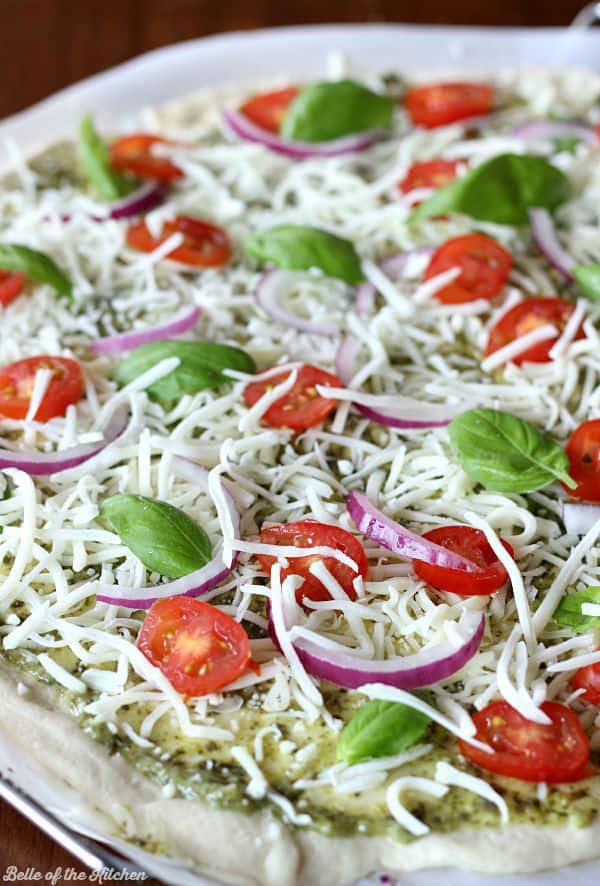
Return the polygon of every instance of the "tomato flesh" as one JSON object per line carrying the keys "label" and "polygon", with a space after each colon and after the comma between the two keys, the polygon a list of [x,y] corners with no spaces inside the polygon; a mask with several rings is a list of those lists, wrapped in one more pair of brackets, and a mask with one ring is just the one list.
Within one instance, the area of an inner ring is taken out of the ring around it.
{"label": "tomato flesh", "polygon": [[[485,354],[489,355],[535,329],[548,324],[554,325],[558,331],[558,335],[538,343],[512,358],[511,362],[517,365],[527,362],[541,363],[550,361],[550,351],[562,332],[575,308],[572,303],[559,298],[537,296],[528,298],[505,313],[490,330]],[[583,326],[580,326],[574,338],[579,339],[584,338]]]}
{"label": "tomato flesh", "polygon": [[512,255],[492,238],[483,234],[473,233],[448,240],[435,251],[423,277],[428,280],[452,268],[459,268],[461,272],[453,281],[435,293],[435,298],[445,304],[459,304],[481,299],[492,299],[502,290],[508,278],[512,265]]}
{"label": "tomato flesh", "polygon": [[110,152],[111,163],[114,169],[127,173],[138,178],[159,181],[164,183],[183,177],[183,172],[166,157],[156,155],[153,151],[154,146],[161,145],[174,145],[169,140],[148,134],[142,133],[124,137],[113,143]]}
{"label": "tomato flesh", "polygon": [[[341,382],[336,376],[308,363],[299,368],[296,382],[288,393],[274,402],[262,416],[263,421],[275,427],[285,427],[298,431],[317,425],[325,419],[336,406],[336,400],[320,396],[316,389],[317,385],[332,387],[341,387]],[[285,370],[281,373],[259,381],[250,383],[244,390],[244,399],[247,406],[251,407],[268,391],[289,377],[291,370]]]}
{"label": "tomato flesh", "polygon": [[579,499],[595,502],[600,502],[600,419],[596,419],[585,422],[574,431],[566,445],[565,449],[570,463],[569,475],[579,484],[575,489],[564,487],[570,496]]}
{"label": "tomato flesh", "polygon": [[4,307],[8,306],[19,295],[23,288],[26,278],[24,274],[18,273],[7,272],[0,270],[0,305]]}
{"label": "tomato flesh", "polygon": [[[359,569],[355,573],[351,567],[332,557],[321,557],[314,555],[303,557],[290,557],[288,561],[289,565],[281,570],[281,581],[289,575],[297,575],[303,578],[304,582],[296,591],[296,599],[301,606],[304,597],[317,601],[330,600],[331,595],[318,578],[309,571],[311,565],[320,560],[352,600],[356,598],[353,582],[356,577],[361,576],[365,579],[368,569],[368,564],[365,553],[359,541],[350,533],[338,527],[311,520],[304,520],[292,523],[270,526],[262,530],[258,540],[263,544],[303,547],[327,546],[341,551],[353,560]],[[269,575],[276,558],[268,555],[260,554],[257,558],[265,572]]]}
{"label": "tomato flesh", "polygon": [[222,228],[202,220],[186,216],[178,216],[174,220],[164,222],[160,236],[156,238],[152,235],[143,219],[128,229],[126,237],[129,247],[145,252],[153,252],[171,236],[176,233],[183,234],[183,243],[167,254],[166,258],[192,267],[217,267],[223,265],[230,258],[231,244],[228,235]]}
{"label": "tomato flesh", "polygon": [[439,159],[415,163],[409,169],[405,177],[399,184],[400,190],[405,194],[417,189],[425,188],[438,189],[455,179],[462,162],[457,160]]}
{"label": "tomato flesh", "polygon": [[139,635],[137,645],[147,658],[158,667],[177,691],[188,697],[196,697],[218,691],[244,673],[250,665],[250,649],[248,636],[239,623],[216,607],[197,599],[185,596],[177,596],[156,601],[149,610]]}
{"label": "tomato flesh", "polygon": [[579,668],[574,675],[572,682],[573,688],[577,690],[583,689],[584,693],[579,697],[584,700],[595,705],[600,706],[600,663],[596,663]]}
{"label": "tomato flesh", "polygon": [[[434,543],[463,556],[480,567],[482,571],[477,573],[469,573],[462,570],[443,567],[413,559],[413,568],[418,577],[435,588],[463,596],[488,595],[500,589],[509,579],[508,573],[490,546],[483,532],[476,528],[460,525],[451,525],[437,528],[426,533],[422,536]],[[502,540],[503,545],[510,555],[514,557],[514,551],[508,543]]]}
{"label": "tomato flesh", "polygon": [[34,417],[38,421],[46,421],[54,417],[64,415],[68,406],[79,401],[83,393],[83,382],[80,364],[76,360],[69,358],[45,356],[38,356],[21,360],[0,369],[0,416],[15,419],[23,419],[27,416],[37,371],[43,368],[52,370],[52,377],[41,403]]}
{"label": "tomato flesh", "polygon": [[419,86],[409,90],[405,98],[405,108],[413,123],[424,128],[436,128],[465,118],[487,114],[491,111],[494,98],[494,91],[488,84],[474,83],[441,83]]}
{"label": "tomato flesh", "polygon": [[541,724],[528,720],[504,701],[495,701],[472,717],[477,729],[476,738],[494,748],[495,754],[490,754],[462,740],[458,740],[461,753],[474,764],[488,771],[530,782],[565,783],[589,777],[589,741],[576,714],[564,705],[556,702],[545,702],[540,708],[551,720],[551,724]]}
{"label": "tomato flesh", "polygon": [[299,89],[295,87],[288,87],[283,89],[253,96],[240,107],[241,112],[256,125],[270,132],[278,133],[289,106],[299,93]]}

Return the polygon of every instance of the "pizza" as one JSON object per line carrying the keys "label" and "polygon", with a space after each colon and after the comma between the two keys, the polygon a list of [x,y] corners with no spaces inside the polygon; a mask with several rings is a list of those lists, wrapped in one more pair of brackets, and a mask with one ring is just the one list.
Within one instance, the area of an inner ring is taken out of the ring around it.
{"label": "pizza", "polygon": [[348,883],[372,871],[448,866],[491,872],[527,872],[597,856],[600,783],[600,350],[600,77],[589,71],[531,70],[438,79],[397,74],[234,86],[197,93],[148,112],[136,132],[108,133],[88,114],[71,138],[30,159],[17,154],[0,192],[0,407],[1,737],[17,743],[52,777],[75,788],[115,837],[233,883],[285,886]]}

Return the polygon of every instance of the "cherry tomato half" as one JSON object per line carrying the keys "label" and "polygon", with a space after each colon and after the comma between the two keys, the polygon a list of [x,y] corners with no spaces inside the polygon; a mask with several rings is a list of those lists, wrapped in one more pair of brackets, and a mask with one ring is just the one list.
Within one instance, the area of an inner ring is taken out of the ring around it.
{"label": "cherry tomato half", "polygon": [[155,601],[148,612],[138,638],[137,645],[147,658],[160,669],[177,691],[189,697],[201,696],[217,691],[244,673],[250,665],[250,649],[248,635],[237,621],[211,604],[186,596],[176,596]]}
{"label": "cherry tomato half", "polygon": [[569,475],[579,484],[575,489],[565,488],[570,496],[576,498],[594,502],[600,502],[600,419],[585,422],[574,431],[566,445],[565,449],[570,463]]}
{"label": "cherry tomato half", "polygon": [[[296,382],[289,392],[272,404],[262,417],[263,421],[276,427],[287,427],[299,432],[322,422],[336,406],[336,400],[323,397],[318,394],[315,386],[340,387],[342,382],[336,376],[308,363],[299,368]],[[253,406],[266,392],[284,381],[290,375],[290,370],[283,370],[281,373],[259,381],[250,383],[244,390],[244,400],[249,407]]]}
{"label": "cherry tomato half", "polygon": [[[289,574],[301,576],[305,581],[296,592],[296,599],[300,605],[305,596],[313,600],[328,600],[332,597],[320,580],[309,572],[310,565],[321,560],[351,599],[356,597],[353,581],[358,576],[366,577],[368,566],[367,559],[361,544],[352,534],[338,527],[311,520],[304,520],[292,523],[270,526],[262,530],[258,540],[264,544],[306,547],[327,546],[341,551],[353,560],[359,569],[356,573],[349,566],[332,557],[321,557],[313,555],[289,558],[289,566],[282,568],[281,575],[282,582]],[[256,555],[265,572],[269,575],[276,558],[266,555]]]}
{"label": "cherry tomato half", "polygon": [[461,269],[461,274],[446,286],[436,292],[435,298],[445,304],[459,304],[481,299],[492,299],[499,293],[507,281],[512,265],[512,255],[492,238],[479,232],[450,239],[441,245],[434,253],[424,275],[425,281],[443,272],[457,267]]}
{"label": "cherry tomato half", "polygon": [[409,193],[415,189],[428,188],[436,189],[444,186],[456,178],[458,170],[464,161],[444,159],[439,159],[415,163],[409,169],[405,177],[399,184],[400,190],[404,193]]}
{"label": "cherry tomato half", "polygon": [[178,216],[172,221],[166,221],[163,225],[160,236],[156,239],[152,235],[143,219],[128,229],[126,239],[129,246],[140,251],[152,252],[175,233],[183,234],[184,242],[168,254],[165,258],[193,267],[217,267],[222,265],[229,259],[231,251],[230,239],[223,229],[206,221],[186,216]]}
{"label": "cherry tomato half", "polygon": [[39,369],[45,368],[52,370],[52,378],[35,416],[36,421],[46,421],[54,417],[64,415],[68,406],[79,401],[83,393],[83,381],[80,365],[75,359],[47,356],[38,356],[21,360],[0,369],[0,416],[15,419],[24,419],[28,412],[36,374]]}
{"label": "cherry tomato half", "polygon": [[183,172],[166,157],[155,154],[152,149],[156,145],[173,145],[173,143],[157,136],[142,133],[123,137],[112,144],[110,152],[111,163],[114,169],[127,173],[139,178],[167,182],[183,177]]}
{"label": "cherry tomato half", "polygon": [[441,83],[419,86],[409,90],[405,98],[405,106],[413,124],[427,128],[433,128],[449,124],[458,120],[489,113],[492,107],[494,96],[493,90],[488,84],[472,83]]}
{"label": "cherry tomato half", "polygon": [[[501,588],[508,580],[508,573],[490,546],[483,532],[476,528],[460,525],[450,525],[437,528],[425,533],[423,537],[445,548],[465,557],[480,567],[483,571],[476,573],[469,573],[462,570],[442,567],[413,559],[413,567],[416,575],[435,588],[463,596],[488,595]],[[514,551],[508,543],[502,540],[503,545],[510,555],[514,557]]]}
{"label": "cherry tomato half", "polygon": [[494,748],[495,754],[488,753],[459,739],[460,752],[474,764],[488,771],[530,782],[564,783],[578,780],[584,776],[589,762],[589,741],[576,714],[563,704],[546,701],[540,708],[551,720],[551,724],[541,724],[528,720],[504,701],[495,701],[472,717],[477,729],[476,738]]}
{"label": "cherry tomato half", "polygon": [[594,705],[600,706],[600,663],[596,663],[579,668],[576,672],[572,681],[573,688],[585,690],[580,698]]}
{"label": "cherry tomato half", "polygon": [[26,278],[24,274],[7,272],[0,270],[0,305],[4,307],[8,306],[21,292]]}
{"label": "cherry tomato half", "polygon": [[240,111],[255,124],[263,129],[275,133],[279,132],[284,117],[291,103],[298,94],[300,90],[294,86],[279,90],[253,96],[241,106]]}
{"label": "cherry tomato half", "polygon": [[[558,298],[537,296],[527,298],[502,315],[490,331],[484,354],[489,355],[515,340],[539,327],[550,323],[557,328],[559,335],[536,344],[513,358],[511,362],[517,365],[527,362],[541,363],[550,361],[550,352],[573,312],[575,307],[572,303]],[[580,326],[575,338],[580,339],[586,334]]]}

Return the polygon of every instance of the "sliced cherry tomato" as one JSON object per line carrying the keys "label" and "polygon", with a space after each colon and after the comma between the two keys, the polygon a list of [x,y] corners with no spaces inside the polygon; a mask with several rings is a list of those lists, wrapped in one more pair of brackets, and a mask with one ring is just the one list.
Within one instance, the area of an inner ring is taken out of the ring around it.
{"label": "sliced cherry tomato", "polygon": [[0,270],[0,305],[4,307],[8,306],[21,292],[26,278],[24,274],[18,273],[13,273]]}
{"label": "sliced cherry tomato", "polygon": [[64,415],[68,406],[79,401],[83,393],[83,381],[80,365],[75,359],[47,356],[38,356],[21,360],[0,369],[0,416],[15,419],[24,419],[28,412],[37,370],[44,368],[52,370],[53,374],[48,387],[34,418],[38,421],[46,421],[56,416]]}
{"label": "sliced cherry tomato", "polygon": [[279,90],[254,96],[241,106],[240,111],[254,123],[261,128],[274,133],[278,133],[289,106],[300,91],[295,87],[289,87]]}
{"label": "sliced cherry tomato", "polygon": [[579,697],[595,705],[600,706],[600,663],[596,663],[579,668],[576,672],[573,678],[572,683],[574,689],[582,689],[586,691]]}
{"label": "sliced cherry tomato", "polygon": [[[351,599],[356,597],[353,581],[358,576],[366,577],[368,566],[367,559],[361,544],[352,534],[338,527],[311,520],[305,520],[291,523],[270,526],[262,530],[259,539],[264,544],[304,547],[327,546],[341,551],[353,560],[359,569],[356,573],[349,566],[332,557],[321,557],[313,555],[289,558],[289,565],[281,570],[282,581],[290,574],[301,576],[305,581],[296,592],[296,599],[300,605],[304,597],[319,601],[331,599],[331,595],[318,579],[309,572],[310,565],[321,560]],[[272,566],[276,561],[274,557],[265,555],[256,555],[265,572],[269,575]]]}
{"label": "sliced cherry tomato", "polygon": [[481,299],[492,299],[499,293],[507,281],[512,265],[512,255],[492,238],[478,232],[449,239],[435,251],[423,276],[427,280],[443,272],[457,267],[461,269],[461,274],[450,283],[435,294],[436,299],[445,304],[459,304]]}
{"label": "sliced cherry tomato", "polygon": [[528,720],[504,701],[495,701],[472,717],[477,729],[476,738],[494,748],[495,754],[488,753],[462,740],[458,740],[461,753],[476,765],[488,771],[530,782],[565,783],[589,777],[586,773],[589,760],[589,741],[576,714],[563,704],[546,701],[540,708],[551,720],[551,724],[541,724]]}
{"label": "sliced cherry tomato", "polygon": [[[468,573],[462,570],[442,567],[417,560],[413,560],[414,571],[420,578],[435,588],[463,596],[488,595],[501,588],[508,580],[508,573],[490,546],[482,530],[462,525],[450,525],[437,528],[425,533],[423,537],[445,548],[466,557],[483,570],[477,573]],[[510,555],[514,557],[514,551],[508,543],[502,540],[503,545]]]}
{"label": "sliced cherry tomato", "polygon": [[[336,376],[308,363],[299,368],[296,382],[288,393],[273,403],[262,417],[263,421],[276,427],[287,427],[299,432],[322,422],[336,406],[336,401],[320,396],[315,386],[341,387],[341,382]],[[244,390],[244,400],[248,406],[254,405],[266,392],[284,381],[290,375],[290,370],[285,370],[281,373],[260,381],[250,383]]]}
{"label": "sliced cherry tomato", "polygon": [[[558,331],[558,336],[543,341],[512,358],[512,362],[517,365],[527,362],[549,362],[550,352],[573,312],[575,307],[572,303],[559,298],[535,296],[525,299],[500,317],[490,331],[484,354],[489,355],[535,329],[548,324],[554,325]],[[581,339],[585,335],[582,325],[574,338]]]}
{"label": "sliced cherry tomato", "polygon": [[186,596],[176,596],[155,601],[148,612],[138,638],[138,647],[151,662],[160,669],[177,691],[188,697],[194,697],[209,694],[217,691],[244,673],[250,665],[250,649],[248,635],[237,621],[211,604]]}
{"label": "sliced cherry tomato", "polygon": [[129,246],[140,251],[152,252],[175,233],[183,234],[184,243],[172,251],[165,258],[194,267],[215,267],[223,265],[230,258],[231,248],[230,239],[223,229],[206,221],[186,216],[178,216],[172,221],[167,221],[163,224],[160,236],[156,238],[152,236],[144,220],[133,225],[127,232],[126,239]]}
{"label": "sliced cherry tomato", "polygon": [[433,128],[449,124],[458,120],[490,113],[494,97],[493,89],[488,84],[474,83],[442,83],[419,86],[409,90],[405,98],[405,107],[413,123],[424,128]]}
{"label": "sliced cherry tomato", "polygon": [[114,169],[127,173],[139,178],[167,182],[183,177],[183,172],[166,157],[155,154],[152,149],[156,145],[174,145],[170,141],[153,135],[145,134],[136,134],[121,138],[112,144],[110,152],[111,163]]}
{"label": "sliced cherry tomato", "polygon": [[440,159],[414,163],[409,169],[405,177],[399,184],[400,190],[404,193],[408,193],[416,189],[427,188],[437,189],[447,184],[456,178],[458,170],[464,161]]}
{"label": "sliced cherry tomato", "polygon": [[578,484],[575,489],[564,487],[569,495],[576,498],[594,502],[600,502],[600,419],[585,422],[574,431],[566,445],[565,449],[570,462],[570,475]]}

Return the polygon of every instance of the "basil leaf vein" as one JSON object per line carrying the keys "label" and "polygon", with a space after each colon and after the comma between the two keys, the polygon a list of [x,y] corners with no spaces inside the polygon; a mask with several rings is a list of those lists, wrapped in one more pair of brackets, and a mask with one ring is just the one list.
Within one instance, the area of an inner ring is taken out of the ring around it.
{"label": "basil leaf vein", "polygon": [[557,479],[572,488],[576,485],[569,475],[569,460],[563,448],[549,436],[541,432],[530,423],[511,414],[487,408],[476,408],[461,414],[450,423],[448,430],[452,446],[464,470],[469,476],[489,489],[501,492],[523,493],[538,490]]}
{"label": "basil leaf vein", "polygon": [[302,90],[289,106],[282,123],[281,132],[283,136],[290,139],[311,142],[324,142],[355,133],[386,127],[391,123],[395,105],[391,98],[379,94],[352,80],[342,80],[335,82],[323,82],[312,85]]}
{"label": "basil leaf vein", "polygon": [[101,504],[100,515],[109,521],[124,543],[142,562],[148,569],[170,578],[178,578],[201,568],[212,558],[212,546],[210,540],[202,528],[184,512],[166,502],[132,494],[116,494]]}
{"label": "basil leaf vein", "polygon": [[582,604],[587,603],[600,604],[600,587],[593,586],[587,589],[566,595],[561,601],[554,614],[554,621],[561,625],[570,628],[576,633],[583,633],[600,628],[600,616],[584,615],[581,610]]}
{"label": "basil leaf vein", "polygon": [[92,116],[88,114],[80,123],[77,146],[80,165],[85,176],[103,198],[109,201],[117,200],[129,193],[135,188],[135,184],[118,173],[112,167],[108,149],[95,128]]}
{"label": "basil leaf vein", "polygon": [[308,270],[312,268],[319,268],[328,276],[340,279],[353,286],[364,278],[361,268],[360,261],[352,242],[324,230],[308,226],[279,225],[247,237],[244,243],[244,248],[247,253],[265,264],[273,264],[281,268],[292,270]]}
{"label": "basil leaf vein", "polygon": [[401,753],[414,744],[423,734],[431,721],[428,716],[401,703],[378,700],[372,700],[363,705],[341,732],[336,751],[337,759],[351,765],[366,759],[391,756]]}
{"label": "basil leaf vein", "polygon": [[0,244],[0,268],[7,271],[23,273],[33,279],[51,286],[62,295],[71,300],[73,293],[73,289],[71,281],[49,256],[44,253],[20,244]]}
{"label": "basil leaf vein", "polygon": [[553,211],[567,199],[569,186],[565,174],[542,157],[508,153],[491,158],[438,190],[411,213],[409,222],[454,212],[461,213],[483,221],[518,226],[528,224],[528,210],[535,207],[543,207]]}

